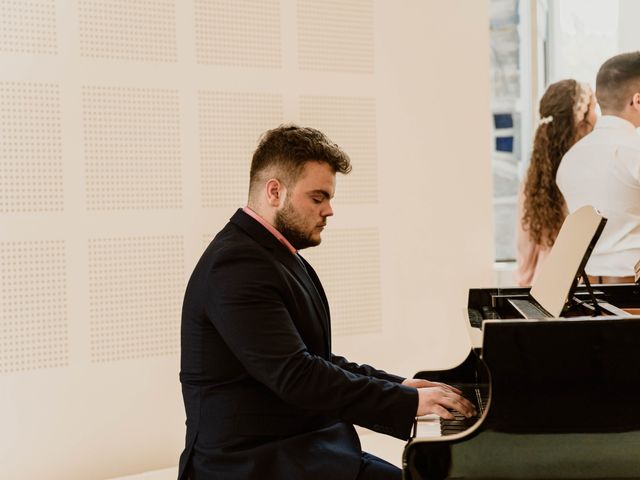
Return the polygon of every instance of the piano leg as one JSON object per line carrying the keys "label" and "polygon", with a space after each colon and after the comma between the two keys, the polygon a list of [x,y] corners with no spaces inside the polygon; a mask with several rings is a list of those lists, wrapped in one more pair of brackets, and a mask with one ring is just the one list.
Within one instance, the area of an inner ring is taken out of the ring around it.
{"label": "piano leg", "polygon": [[451,463],[451,452],[449,444],[441,442],[425,442],[413,444],[412,448],[405,448],[403,456],[403,480],[443,480],[447,478]]}

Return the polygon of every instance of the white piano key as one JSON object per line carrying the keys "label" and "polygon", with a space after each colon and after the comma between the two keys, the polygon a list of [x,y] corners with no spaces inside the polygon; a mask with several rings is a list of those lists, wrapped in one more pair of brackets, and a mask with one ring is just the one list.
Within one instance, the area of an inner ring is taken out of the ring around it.
{"label": "white piano key", "polygon": [[415,437],[417,438],[432,437],[437,437],[441,436],[440,419],[437,415],[429,414],[431,415],[425,415],[417,418],[416,434]]}

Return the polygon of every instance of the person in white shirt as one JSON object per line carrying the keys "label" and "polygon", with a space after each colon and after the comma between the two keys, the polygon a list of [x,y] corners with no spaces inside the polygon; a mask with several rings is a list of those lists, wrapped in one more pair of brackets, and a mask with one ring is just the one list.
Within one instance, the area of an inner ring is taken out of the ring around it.
{"label": "person in white shirt", "polygon": [[595,97],[589,85],[572,79],[565,79],[552,84],[548,87],[541,99],[539,106],[540,120],[535,134],[529,167],[518,191],[518,218],[516,234],[517,244],[517,260],[516,281],[519,286],[531,285],[539,268],[549,253],[567,213],[565,202],[556,184],[555,177],[562,157],[577,141],[593,130],[596,119],[595,108]]}
{"label": "person in white shirt", "polygon": [[596,96],[602,112],[593,131],[578,142],[565,154],[558,169],[556,180],[570,213],[585,205],[594,205],[607,219],[607,223],[594,249],[586,268],[591,281],[597,283],[625,283],[634,281],[634,266],[640,259],[640,137],[636,130],[640,125],[640,51],[616,55],[606,61],[599,70],[596,81]]}

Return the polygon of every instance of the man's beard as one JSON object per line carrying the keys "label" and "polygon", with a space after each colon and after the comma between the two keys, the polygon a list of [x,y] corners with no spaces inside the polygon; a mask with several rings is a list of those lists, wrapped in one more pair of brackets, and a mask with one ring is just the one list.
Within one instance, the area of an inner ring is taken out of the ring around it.
{"label": "man's beard", "polygon": [[276,229],[290,242],[292,246],[298,250],[318,245],[321,241],[320,238],[316,239],[312,238],[311,233],[305,232],[299,216],[289,201],[284,201],[286,202],[282,210],[276,212],[274,221]]}

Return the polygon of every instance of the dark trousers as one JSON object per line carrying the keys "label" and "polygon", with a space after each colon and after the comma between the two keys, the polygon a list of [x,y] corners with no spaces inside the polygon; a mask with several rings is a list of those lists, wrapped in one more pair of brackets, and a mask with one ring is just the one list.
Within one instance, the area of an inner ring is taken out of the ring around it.
{"label": "dark trousers", "polygon": [[[363,452],[362,454],[360,470],[356,479],[357,480],[401,480],[402,476],[401,470],[392,464],[376,456]],[[182,478],[186,480],[195,480],[197,476],[187,470]],[[200,474],[197,478],[201,478]]]}
{"label": "dark trousers", "polygon": [[397,467],[388,462],[373,455],[363,452],[361,466],[357,480],[401,480],[402,476],[401,470]]}

